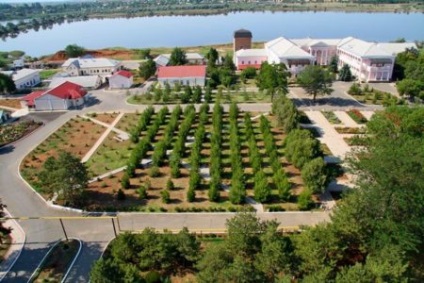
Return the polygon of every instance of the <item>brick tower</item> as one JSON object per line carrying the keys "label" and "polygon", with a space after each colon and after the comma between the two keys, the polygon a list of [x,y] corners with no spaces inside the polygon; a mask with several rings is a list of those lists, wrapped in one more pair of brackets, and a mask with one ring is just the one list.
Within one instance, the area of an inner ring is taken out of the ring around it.
{"label": "brick tower", "polygon": [[241,49],[251,49],[252,38],[252,34],[249,30],[243,29],[241,29],[234,32],[234,37],[233,46],[234,52],[235,52]]}

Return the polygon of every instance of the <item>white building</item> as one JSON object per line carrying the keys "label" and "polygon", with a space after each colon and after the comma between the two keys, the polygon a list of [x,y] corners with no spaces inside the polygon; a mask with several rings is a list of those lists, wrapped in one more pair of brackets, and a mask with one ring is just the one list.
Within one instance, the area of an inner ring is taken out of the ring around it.
{"label": "white building", "polygon": [[193,66],[189,65],[187,66],[171,66],[159,67],[157,74],[158,82],[162,85],[168,83],[171,87],[176,83],[180,83],[181,85],[200,86],[204,86],[206,79],[206,66],[202,65]]}
{"label": "white building", "polygon": [[82,58],[71,58],[66,61],[62,64],[63,71],[67,73],[71,76],[88,76],[97,75],[105,78],[110,76],[121,69],[121,62],[115,60],[104,58],[97,58],[86,57]]}
{"label": "white building", "polygon": [[33,92],[29,94],[22,99],[25,102],[26,106],[35,110],[46,110],[50,111],[55,110],[66,110],[84,105],[87,92],[82,86],[67,81],[54,88],[47,90]]}
{"label": "white building", "polygon": [[130,88],[133,84],[133,74],[130,72],[125,70],[121,70],[112,75],[109,79],[109,85],[110,89],[125,89]]}
{"label": "white building", "polygon": [[62,84],[67,81],[77,84],[89,90],[96,89],[100,87],[102,83],[102,80],[100,76],[96,75],[97,76],[83,76],[69,77],[71,76],[63,77],[54,77],[51,81],[49,85],[49,88],[54,88]]}
{"label": "white building", "polygon": [[22,69],[20,70],[12,71],[8,72],[4,72],[4,73],[11,75],[12,79],[15,83],[16,89],[26,89],[31,88],[41,83],[40,74],[40,70],[32,69]]}

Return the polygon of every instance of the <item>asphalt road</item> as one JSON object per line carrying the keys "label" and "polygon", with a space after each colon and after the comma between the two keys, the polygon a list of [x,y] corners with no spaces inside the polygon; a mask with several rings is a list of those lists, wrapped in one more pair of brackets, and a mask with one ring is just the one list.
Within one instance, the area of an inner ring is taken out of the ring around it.
{"label": "asphalt road", "polygon": [[[45,122],[44,126],[25,138],[13,144],[0,149],[0,193],[3,203],[7,204],[9,212],[15,217],[26,216],[56,216],[61,217],[80,216],[78,213],[51,208],[30,188],[25,184],[19,176],[19,164],[26,155],[70,118],[75,116],[94,111],[141,111],[146,107],[125,104],[125,92],[97,90],[92,92],[93,98],[91,105],[81,110],[62,113],[44,113],[30,114]],[[16,263],[3,281],[8,282],[27,282],[49,248],[57,241],[64,238],[64,233],[58,220],[25,220],[19,222],[26,233],[27,239],[22,253]],[[109,241],[114,238],[114,233],[111,219],[83,219],[63,220],[68,237],[80,238],[84,244],[82,252],[68,278],[67,282],[88,282],[88,276],[91,265],[101,254]],[[140,230],[146,227],[177,229],[184,227],[197,231],[218,231],[224,229],[226,220],[234,214],[229,213],[173,214],[132,214],[124,213],[119,215],[119,224],[122,230]],[[329,220],[329,214],[325,212],[291,212],[287,213],[266,213],[257,215],[264,219],[277,219],[284,226],[310,225]],[[270,104],[264,104],[238,104],[242,110],[258,112],[270,112]]]}

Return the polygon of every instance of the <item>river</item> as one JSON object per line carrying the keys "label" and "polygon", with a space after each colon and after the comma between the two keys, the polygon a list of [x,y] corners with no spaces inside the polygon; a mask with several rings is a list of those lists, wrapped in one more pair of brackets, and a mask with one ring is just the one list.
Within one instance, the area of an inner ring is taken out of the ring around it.
{"label": "river", "polygon": [[224,15],[202,16],[172,16],[135,18],[95,19],[83,22],[76,22],[68,24],[55,25],[50,29],[29,32],[20,34],[17,38],[9,38],[0,42],[0,51],[21,50],[32,57],[54,53],[69,44],[77,44],[88,49],[97,49],[109,47],[146,48],[154,47],[195,46],[231,42],[233,31],[240,28],[245,28],[252,31],[254,41],[266,41],[281,36],[292,38],[312,37],[317,38],[340,38],[352,36],[371,41],[389,41],[402,37],[408,40],[424,40],[424,13],[359,13],[325,12],[241,12]]}

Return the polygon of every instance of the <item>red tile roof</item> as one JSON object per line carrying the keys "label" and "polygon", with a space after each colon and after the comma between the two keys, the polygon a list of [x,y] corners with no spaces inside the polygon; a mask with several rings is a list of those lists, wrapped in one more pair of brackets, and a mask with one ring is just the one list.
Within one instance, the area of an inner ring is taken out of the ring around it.
{"label": "red tile roof", "polygon": [[88,92],[81,86],[72,82],[66,81],[58,86],[49,90],[38,91],[32,92],[21,99],[27,101],[27,106],[34,106],[34,100],[44,95],[49,94],[57,97],[63,99],[78,99],[84,97]]}
{"label": "red tile roof", "polygon": [[35,99],[41,96],[45,93],[45,90],[41,91],[36,91],[29,94],[22,98],[22,100],[26,101],[28,106],[34,106],[34,99]]}
{"label": "red tile roof", "polygon": [[158,78],[174,78],[201,77],[205,77],[206,75],[206,66],[198,65],[194,65],[196,66],[169,66],[159,67],[158,72]]}
{"label": "red tile roof", "polygon": [[118,75],[128,78],[130,78],[134,75],[130,72],[125,70],[121,70],[119,71],[113,75]]}
{"label": "red tile roof", "polygon": [[50,94],[63,99],[78,99],[84,97],[87,93],[87,91],[81,86],[77,84],[67,81],[56,87],[45,92],[45,94]]}

